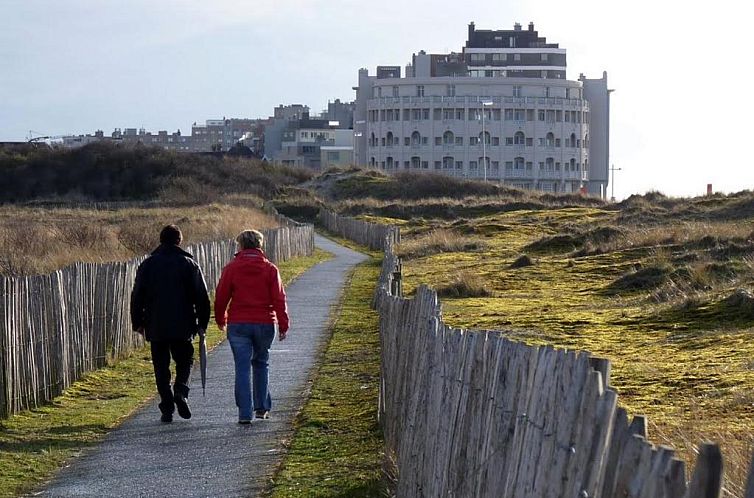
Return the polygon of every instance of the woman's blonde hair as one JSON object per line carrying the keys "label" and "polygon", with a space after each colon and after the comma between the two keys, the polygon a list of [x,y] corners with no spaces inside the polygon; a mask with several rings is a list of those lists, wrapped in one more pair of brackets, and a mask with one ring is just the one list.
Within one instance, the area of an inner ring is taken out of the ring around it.
{"label": "woman's blonde hair", "polygon": [[243,230],[236,238],[236,241],[239,245],[242,250],[247,249],[257,249],[261,248],[264,240],[264,237],[262,233],[256,230]]}

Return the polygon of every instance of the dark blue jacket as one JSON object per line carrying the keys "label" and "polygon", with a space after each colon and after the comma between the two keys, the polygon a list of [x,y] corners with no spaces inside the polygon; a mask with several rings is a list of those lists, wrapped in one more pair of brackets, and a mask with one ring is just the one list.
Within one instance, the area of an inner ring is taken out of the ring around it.
{"label": "dark blue jacket", "polygon": [[158,247],[138,268],[131,296],[131,318],[133,331],[143,327],[147,341],[168,341],[189,339],[200,329],[206,329],[210,316],[210,304],[205,281],[201,270],[191,254],[174,245],[163,245]]}

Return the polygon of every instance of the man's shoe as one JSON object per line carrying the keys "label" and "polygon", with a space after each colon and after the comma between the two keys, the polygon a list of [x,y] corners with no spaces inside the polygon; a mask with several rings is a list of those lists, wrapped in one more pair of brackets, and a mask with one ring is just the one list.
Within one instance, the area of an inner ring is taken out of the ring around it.
{"label": "man's shoe", "polygon": [[182,418],[186,419],[190,419],[192,415],[189,407],[187,399],[181,394],[175,394],[174,399],[178,413]]}
{"label": "man's shoe", "polygon": [[160,421],[163,423],[171,423],[173,420],[173,415],[168,413],[163,413],[161,416]]}
{"label": "man's shoe", "polygon": [[255,418],[260,419],[268,419],[270,418],[269,411],[265,410],[255,410]]}
{"label": "man's shoe", "polygon": [[247,425],[251,424],[251,420],[249,419],[239,419],[238,423],[242,425]]}

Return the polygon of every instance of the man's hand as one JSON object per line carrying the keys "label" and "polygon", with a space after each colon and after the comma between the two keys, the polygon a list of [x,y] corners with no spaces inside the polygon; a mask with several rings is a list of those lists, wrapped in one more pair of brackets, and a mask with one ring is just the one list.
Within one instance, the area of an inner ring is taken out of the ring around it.
{"label": "man's hand", "polygon": [[206,330],[202,328],[198,328],[197,332],[200,338],[204,338],[206,335]]}
{"label": "man's hand", "polygon": [[282,341],[286,339],[287,335],[287,329],[286,331],[280,330],[279,333],[279,341]]}
{"label": "man's hand", "polygon": [[228,325],[221,325],[223,326],[219,326],[219,330],[224,333],[226,332],[227,326]]}

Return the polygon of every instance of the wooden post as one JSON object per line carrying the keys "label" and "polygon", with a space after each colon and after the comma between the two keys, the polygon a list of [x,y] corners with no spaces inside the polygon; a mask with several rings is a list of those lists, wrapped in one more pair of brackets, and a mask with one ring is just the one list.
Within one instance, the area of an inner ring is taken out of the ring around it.
{"label": "wooden post", "polygon": [[723,463],[719,445],[711,443],[703,443],[700,449],[691,481],[684,498],[719,498],[721,489]]}
{"label": "wooden post", "polygon": [[751,458],[749,473],[748,477],[746,490],[744,498],[754,498],[754,450]]}

